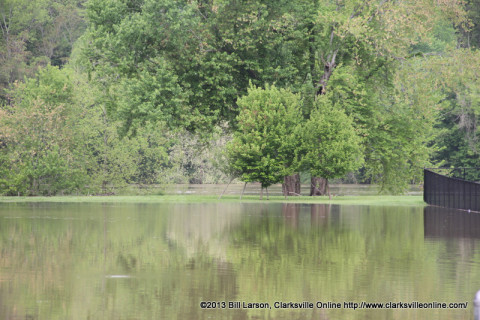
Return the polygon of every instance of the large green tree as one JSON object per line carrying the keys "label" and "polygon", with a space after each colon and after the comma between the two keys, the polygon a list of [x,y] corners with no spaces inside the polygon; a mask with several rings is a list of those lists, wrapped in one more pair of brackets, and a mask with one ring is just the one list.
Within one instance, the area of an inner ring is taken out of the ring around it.
{"label": "large green tree", "polygon": [[[321,177],[325,178],[327,186],[323,186],[329,195],[328,179],[343,177],[344,175],[357,169],[363,162],[363,156],[361,148],[361,140],[353,126],[351,118],[347,116],[343,110],[334,108],[327,99],[319,99],[315,105],[315,109],[311,111],[310,118],[301,126],[299,126],[297,134],[301,141],[301,144],[296,152],[301,155],[301,161],[302,169],[310,172],[313,177]],[[317,188],[320,186],[313,186]]]}
{"label": "large green tree", "polygon": [[30,78],[24,83],[19,83],[15,89],[11,91],[11,97],[12,103],[0,109],[0,140],[2,156],[7,160],[0,165],[10,169],[4,177],[0,192],[10,194],[24,194],[31,195],[70,192],[81,189],[86,184],[82,150],[77,142],[81,141],[77,134],[75,121],[79,118],[80,113],[73,105],[73,84],[68,75],[55,67],[48,66],[44,69],[40,70],[35,78]]}
{"label": "large green tree", "polygon": [[296,128],[299,124],[301,111],[300,110],[300,97],[285,89],[279,89],[274,86],[268,86],[264,89],[251,86],[247,95],[238,100],[240,112],[237,118],[239,130],[234,133],[233,139],[227,147],[228,154],[232,169],[239,173],[241,180],[247,182],[260,182],[263,189],[275,183],[282,181],[283,177],[298,171],[298,162],[295,155],[299,142],[294,133]]}
{"label": "large green tree", "polygon": [[[431,40],[432,27],[440,21],[449,21],[457,26],[465,22],[465,13],[460,5],[449,1],[440,6],[435,6],[429,1],[401,2],[377,1],[334,1],[315,3],[315,10],[311,11],[305,10],[306,34],[310,35],[305,41],[309,56],[312,84],[317,95],[328,95],[337,108],[343,108],[356,119],[356,125],[368,139],[364,139],[366,152],[381,149],[382,139],[369,139],[380,134],[387,140],[395,140],[395,132],[381,129],[389,124],[384,122],[391,116],[390,105],[394,103],[394,99],[386,101],[384,92],[392,92],[398,67],[411,56],[414,46]],[[410,180],[411,165],[399,167],[388,165],[389,154],[381,155],[381,159],[366,155],[365,169],[369,171],[380,163],[382,173],[376,176],[378,181],[392,190],[401,190],[390,186],[394,180]],[[409,139],[396,140],[405,148],[414,148]],[[323,180],[312,176],[312,188]],[[399,155],[404,163],[408,163],[408,153]],[[349,96],[348,104],[337,97]],[[397,177],[391,180],[386,176]],[[404,122],[404,125],[412,123]]]}

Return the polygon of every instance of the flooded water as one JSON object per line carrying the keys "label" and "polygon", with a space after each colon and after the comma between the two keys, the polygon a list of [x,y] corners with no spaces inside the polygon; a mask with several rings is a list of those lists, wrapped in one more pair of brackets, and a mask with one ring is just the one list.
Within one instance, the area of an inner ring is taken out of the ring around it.
{"label": "flooded water", "polygon": [[[480,214],[420,207],[338,206],[288,204],[77,204],[0,204],[0,319],[473,319],[472,298],[480,288]],[[366,303],[384,303],[374,309],[368,308]]]}

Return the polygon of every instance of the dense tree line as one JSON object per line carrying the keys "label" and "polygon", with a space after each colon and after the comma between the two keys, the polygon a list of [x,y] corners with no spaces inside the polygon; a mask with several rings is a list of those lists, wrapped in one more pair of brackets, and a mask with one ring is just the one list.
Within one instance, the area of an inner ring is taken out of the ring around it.
{"label": "dense tree line", "polygon": [[26,1],[0,0],[0,42],[0,194],[108,193],[112,187],[131,183],[224,182],[230,178],[260,182],[264,186],[285,181],[286,192],[298,193],[296,187],[300,171],[311,174],[312,195],[327,193],[328,179],[343,178],[348,172],[358,182],[381,184],[383,192],[403,192],[410,182],[421,182],[421,169],[427,165],[478,166],[479,143],[477,131],[479,92],[479,11],[475,1],[367,1],[229,1],[118,0]]}

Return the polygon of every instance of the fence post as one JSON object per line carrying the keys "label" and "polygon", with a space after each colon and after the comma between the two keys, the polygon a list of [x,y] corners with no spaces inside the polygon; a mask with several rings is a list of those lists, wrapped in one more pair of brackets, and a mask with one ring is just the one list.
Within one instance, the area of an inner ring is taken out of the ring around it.
{"label": "fence post", "polygon": [[448,192],[449,194],[450,179],[446,179],[448,180],[443,180],[447,183],[444,183],[444,202],[443,206],[445,207],[449,207],[449,196],[447,199]]}
{"label": "fence post", "polygon": [[423,184],[423,198],[424,202],[429,203],[430,200],[428,198],[428,186],[427,188],[428,180],[428,176],[427,172],[424,166],[423,173],[424,177]]}

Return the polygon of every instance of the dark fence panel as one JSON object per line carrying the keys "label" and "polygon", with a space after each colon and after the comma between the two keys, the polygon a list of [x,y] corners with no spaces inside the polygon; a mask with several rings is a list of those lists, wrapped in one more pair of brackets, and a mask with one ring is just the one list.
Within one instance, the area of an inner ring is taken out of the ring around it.
{"label": "dark fence panel", "polygon": [[[452,208],[475,211],[480,211],[480,184],[474,181],[469,181],[458,177],[460,176],[467,177],[467,170],[465,169],[479,169],[475,168],[462,168],[458,169],[424,169],[424,201],[429,204],[448,208]],[[432,171],[434,170],[450,170],[445,173],[451,176],[442,174]],[[470,173],[468,176],[473,178],[474,174]],[[456,174],[458,172],[461,174]]]}

